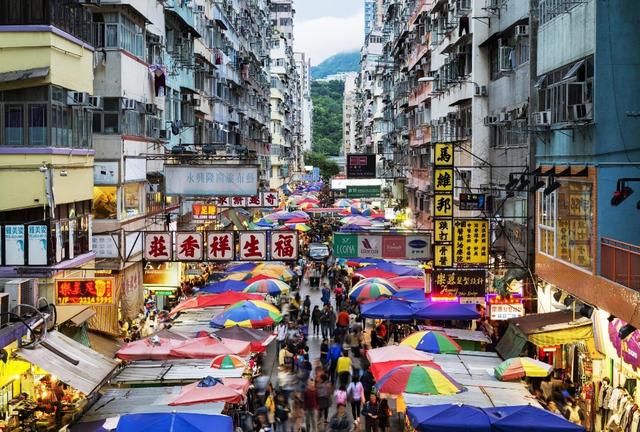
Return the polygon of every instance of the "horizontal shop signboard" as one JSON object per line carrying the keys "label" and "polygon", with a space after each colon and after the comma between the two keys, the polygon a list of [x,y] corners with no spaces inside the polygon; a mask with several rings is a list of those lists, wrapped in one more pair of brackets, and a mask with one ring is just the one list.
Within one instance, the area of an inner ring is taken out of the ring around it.
{"label": "horizontal shop signboard", "polygon": [[66,279],[56,280],[56,304],[61,305],[90,305],[94,306],[105,305],[112,305],[114,301],[115,281],[113,278],[88,278],[84,279]]}
{"label": "horizontal shop signboard", "polygon": [[459,297],[484,298],[486,290],[486,271],[483,269],[475,269],[471,270],[461,269],[445,269],[437,268],[432,271],[431,284],[431,295],[434,297]]}
{"label": "horizontal shop signboard", "polygon": [[432,258],[431,233],[383,234],[365,234],[335,233],[333,242],[334,256],[338,258],[355,258],[355,257],[366,258],[412,259],[427,260]]}
{"label": "horizontal shop signboard", "polygon": [[363,186],[351,185],[346,186],[346,198],[375,198],[381,196],[381,186],[379,185]]}
{"label": "horizontal shop signboard", "polygon": [[255,196],[258,192],[258,166],[240,165],[181,166],[171,166],[165,165],[164,169],[166,194],[170,196]]}
{"label": "horizontal shop signboard", "polygon": [[346,165],[347,178],[376,178],[376,154],[349,154],[347,157],[347,167]]}

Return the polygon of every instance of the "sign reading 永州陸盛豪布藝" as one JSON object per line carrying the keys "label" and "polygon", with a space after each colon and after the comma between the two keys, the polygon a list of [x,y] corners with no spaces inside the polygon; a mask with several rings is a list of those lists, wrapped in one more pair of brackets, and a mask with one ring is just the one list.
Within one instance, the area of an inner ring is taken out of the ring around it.
{"label": "sign reading \u6c38\u5dde\u9678\u76db\u8c6a\u5e03\u85dd", "polygon": [[258,191],[258,166],[239,165],[179,166],[166,165],[164,169],[165,175],[166,194],[172,196],[256,196]]}

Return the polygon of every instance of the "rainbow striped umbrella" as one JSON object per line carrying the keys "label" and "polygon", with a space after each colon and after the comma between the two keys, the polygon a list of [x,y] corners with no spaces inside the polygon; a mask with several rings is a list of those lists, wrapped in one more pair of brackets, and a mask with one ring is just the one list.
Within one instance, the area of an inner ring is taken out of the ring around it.
{"label": "rainbow striped umbrella", "polygon": [[460,345],[447,335],[438,331],[419,331],[410,335],[400,342],[401,345],[406,345],[418,350],[433,353],[457,353],[461,351]]}
{"label": "rainbow striped umbrella", "polygon": [[437,368],[421,365],[406,365],[394,368],[382,377],[375,385],[376,389],[381,393],[396,395],[404,393],[413,393],[431,395],[453,395],[461,392],[465,389],[447,374]]}
{"label": "rainbow striped umbrella", "polygon": [[361,280],[352,287],[355,288],[363,284],[372,283],[377,283],[386,285],[394,289],[395,290],[397,290],[397,286],[394,283],[387,279],[383,278],[376,277],[372,277],[370,278],[366,278]]}
{"label": "rainbow striped umbrella", "polygon": [[211,364],[211,368],[224,369],[233,369],[242,368],[246,367],[246,362],[240,357],[236,355],[230,354],[225,355],[220,355],[214,358]]}
{"label": "rainbow striped umbrella", "polygon": [[549,375],[553,368],[550,364],[527,357],[517,357],[515,358],[507,359],[494,369],[494,374],[496,378],[502,381],[508,381],[520,379],[524,377],[545,377]]}
{"label": "rainbow striped umbrella", "polygon": [[261,328],[276,325],[282,320],[281,312],[274,306],[259,300],[248,300],[233,304],[225,309],[224,311],[213,318],[210,323],[211,327],[217,328],[221,328],[237,326],[251,328]]}
{"label": "rainbow striped umbrella", "polygon": [[284,282],[280,280],[274,279],[265,279],[263,280],[259,280],[252,283],[245,288],[243,292],[247,293],[251,293],[268,294],[273,296],[288,293],[290,289],[289,285]]}
{"label": "rainbow striped umbrella", "polygon": [[376,299],[382,296],[390,297],[397,292],[393,285],[387,282],[369,281],[365,280],[357,284],[349,293],[350,298],[355,301],[362,301],[370,299]]}

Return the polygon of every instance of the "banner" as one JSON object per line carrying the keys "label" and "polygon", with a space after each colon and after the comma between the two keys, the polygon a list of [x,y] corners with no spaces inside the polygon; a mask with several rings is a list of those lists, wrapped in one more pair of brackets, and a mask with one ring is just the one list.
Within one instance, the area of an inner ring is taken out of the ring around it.
{"label": "banner", "polygon": [[490,244],[489,227],[489,223],[488,219],[455,219],[454,224],[454,261],[459,264],[489,264],[489,248]]}
{"label": "banner", "polygon": [[381,185],[367,185],[363,186],[357,185],[346,185],[346,198],[376,198],[381,196]]}
{"label": "banner", "polygon": [[347,157],[347,167],[346,165],[347,178],[376,178],[376,154],[348,154]]}
{"label": "banner", "polygon": [[293,232],[272,232],[271,237],[271,259],[276,260],[295,260],[298,256],[298,240],[297,233]]}
{"label": "banner", "polygon": [[4,255],[5,261],[4,265],[25,265],[25,229],[24,225],[6,225],[4,228],[4,237],[5,251]]}
{"label": "banner", "polygon": [[61,305],[87,305],[96,306],[113,304],[115,287],[113,278],[93,278],[89,279],[78,279],[56,280],[56,304]]}
{"label": "banner", "polygon": [[28,265],[40,265],[44,266],[48,264],[47,255],[48,257],[48,227],[45,225],[28,225]]}
{"label": "banner", "polygon": [[224,196],[216,197],[214,201],[217,207],[221,208],[242,207],[259,207],[270,208],[279,206],[279,197],[278,192],[273,192],[263,191],[258,194],[251,196],[243,196],[239,195],[235,196]]}
{"label": "banner", "polygon": [[164,165],[166,195],[171,196],[253,196],[257,194],[258,176],[258,170],[257,166],[240,165],[178,166]]}
{"label": "banner", "polygon": [[240,247],[239,256],[239,260],[264,260],[267,258],[266,249],[266,245],[267,241],[265,232],[241,232],[239,235],[239,243]]}
{"label": "banner", "polygon": [[453,264],[453,229],[454,201],[453,197],[454,191],[454,147],[452,143],[436,143],[434,146],[434,172],[433,191],[434,239],[434,267],[451,267]]}
{"label": "banner", "polygon": [[206,203],[202,202],[193,202],[192,205],[192,215],[193,219],[201,220],[216,219],[217,213],[217,208],[215,204]]}
{"label": "banner", "polygon": [[348,233],[335,233],[333,237],[333,253],[336,258],[353,258],[357,257],[401,259],[411,259],[428,260],[432,258],[432,250],[431,233],[422,233],[390,234],[380,233],[373,234],[365,233],[354,234]]}
{"label": "banner", "polygon": [[442,269],[438,268],[433,270],[431,280],[431,295],[437,297],[459,297],[484,298],[486,291],[486,270]]}

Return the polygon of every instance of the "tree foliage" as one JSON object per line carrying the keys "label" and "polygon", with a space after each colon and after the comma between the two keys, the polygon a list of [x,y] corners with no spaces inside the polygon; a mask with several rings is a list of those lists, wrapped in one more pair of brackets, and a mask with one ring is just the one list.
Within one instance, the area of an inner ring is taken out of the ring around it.
{"label": "tree foliage", "polygon": [[343,99],[344,83],[339,81],[320,82],[314,81],[311,86],[311,93],[314,107],[313,116],[313,151],[326,155],[333,156],[337,156],[342,145],[343,133],[343,127],[342,123],[343,117]]}
{"label": "tree foliage", "polygon": [[311,165],[320,169],[321,176],[328,178],[338,174],[339,172],[339,168],[337,164],[333,161],[329,159],[323,154],[315,152],[305,152],[304,156],[304,160],[306,165]]}

